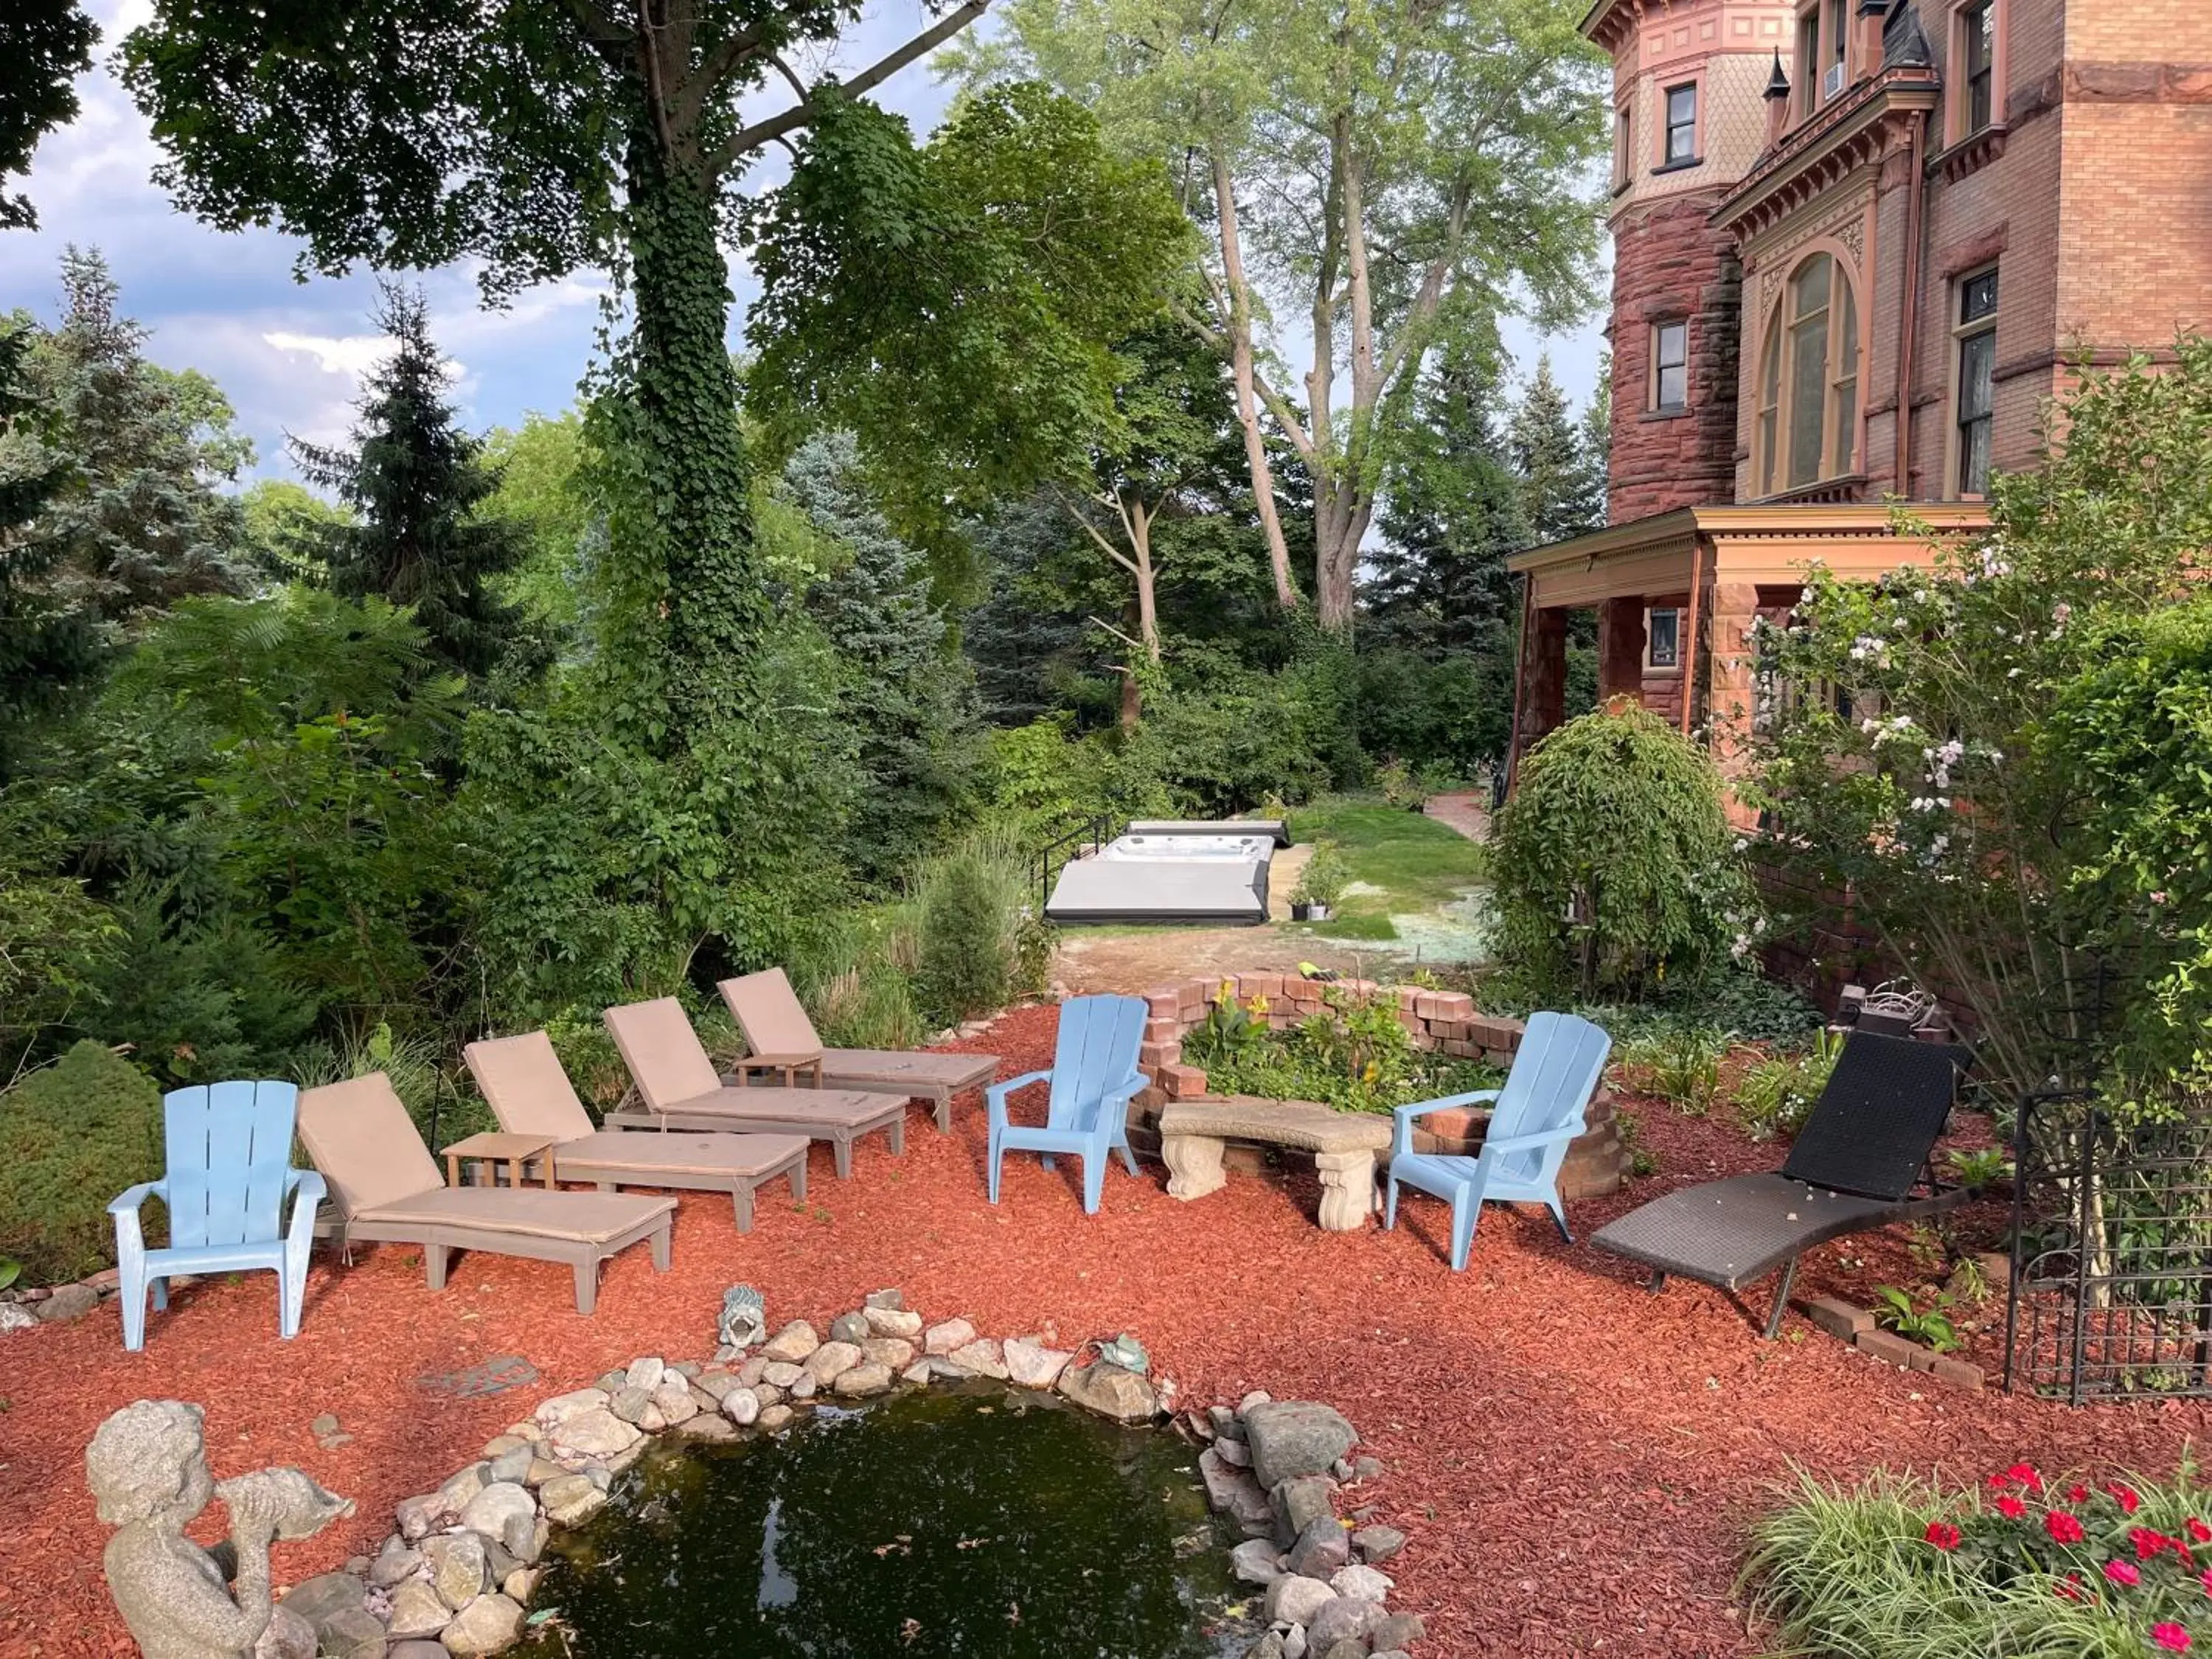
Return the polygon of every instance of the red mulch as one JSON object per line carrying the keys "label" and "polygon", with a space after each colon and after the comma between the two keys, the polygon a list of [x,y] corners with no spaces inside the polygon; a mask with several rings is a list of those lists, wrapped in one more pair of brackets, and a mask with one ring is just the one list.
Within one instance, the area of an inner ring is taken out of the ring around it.
{"label": "red mulch", "polygon": [[[994,1334],[1054,1328],[1062,1341],[1132,1328],[1194,1404],[1259,1389],[1335,1402],[1389,1470],[1358,1494],[1413,1540],[1394,1565],[1401,1601],[1428,1620],[1427,1654],[1746,1656],[1759,1650],[1732,1589],[1744,1528],[1797,1464],[1839,1479],[1887,1463],[1971,1476],[2026,1455],[2051,1468],[2172,1468],[2187,1441],[2212,1432],[2212,1408],[2177,1404],[2082,1409],[1953,1391],[1862,1357],[1793,1317],[1783,1340],[1762,1344],[1741,1310],[1694,1284],[1648,1297],[1629,1264],[1559,1242],[1546,1218],[1492,1208],[1482,1219],[1469,1271],[1455,1276],[1440,1257],[1442,1206],[1414,1196],[1395,1234],[1328,1235],[1313,1225],[1311,1183],[1232,1176],[1227,1190],[1188,1206],[1167,1198],[1158,1169],[1109,1175],[1102,1213],[1084,1218],[1068,1164],[1048,1176],[1033,1157],[1009,1158],[1001,1206],[983,1201],[981,1109],[968,1100],[943,1138],[917,1108],[908,1157],[893,1162],[878,1135],[861,1145],[853,1182],[837,1182],[817,1147],[808,1210],[765,1201],[754,1234],[739,1239],[723,1202],[688,1196],[665,1276],[636,1249],[608,1267],[596,1317],[576,1317],[566,1267],[493,1257],[462,1258],[446,1292],[431,1294],[408,1250],[387,1245],[344,1267],[318,1262],[300,1337],[276,1340],[272,1275],[193,1287],[152,1322],[147,1350],[126,1355],[112,1304],[81,1323],[0,1338],[0,1654],[107,1655],[130,1651],[98,1577],[102,1540],[82,1480],[82,1448],[105,1414],[139,1396],[203,1401],[216,1474],[293,1462],[360,1503],[356,1517],[317,1539],[277,1547],[279,1578],[294,1582],[376,1547],[397,1499],[434,1484],[533,1403],[641,1352],[705,1357],[723,1287],[740,1279],[764,1287],[771,1320],[825,1319],[890,1284],[932,1319],[964,1314]],[[1648,1103],[1638,1113],[1662,1170],[1618,1198],[1573,1207],[1578,1235],[1671,1183],[1778,1164],[1781,1150]],[[1908,1281],[1917,1270],[1905,1243],[1828,1248],[1806,1276],[1816,1289]],[[514,1394],[456,1401],[417,1383],[504,1353],[527,1356],[543,1380]],[[1045,1008],[1013,1013],[974,1045],[1001,1054],[1008,1074],[1048,1062],[1054,1015]],[[334,1412],[355,1441],[325,1453],[308,1424]]]}

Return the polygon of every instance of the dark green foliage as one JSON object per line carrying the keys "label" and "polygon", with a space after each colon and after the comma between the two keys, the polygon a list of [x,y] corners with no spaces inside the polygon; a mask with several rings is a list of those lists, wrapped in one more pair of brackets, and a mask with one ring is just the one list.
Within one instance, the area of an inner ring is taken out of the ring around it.
{"label": "dark green foliage", "polygon": [[35,528],[64,544],[64,564],[47,580],[57,596],[106,623],[188,595],[238,591],[243,576],[243,513],[236,499],[218,489],[252,458],[251,441],[231,433],[232,410],[213,382],[194,371],[170,372],[144,358],[145,329],[118,313],[118,289],[98,252],[70,248],[62,260],[64,314],[59,328],[38,333],[27,362],[31,386],[52,412],[52,443],[70,471],[48,499]]}
{"label": "dark green foliage", "polygon": [[301,471],[352,509],[348,520],[320,525],[311,539],[333,590],[351,599],[377,596],[410,609],[433,662],[480,683],[518,650],[527,664],[542,667],[547,653],[523,633],[521,610],[497,598],[496,579],[519,566],[529,550],[520,528],[481,510],[499,481],[483,459],[483,444],[462,429],[444,391],[445,374],[420,291],[388,283],[382,288],[374,325],[394,342],[393,349],[368,376],[349,450],[293,441]]}
{"label": "dark green foliage", "polygon": [[289,982],[276,950],[245,914],[227,910],[210,922],[176,918],[165,908],[161,892],[142,885],[124,894],[115,908],[122,932],[92,979],[99,1000],[77,1023],[110,1043],[130,1046],[139,1063],[171,1086],[255,1075],[283,1075],[293,1050],[311,1033],[319,1012],[315,1000]]}
{"label": "dark green foliage", "polygon": [[105,1206],[128,1186],[160,1176],[163,1163],[161,1091],[141,1073],[100,1043],[86,1041],[0,1094],[0,1252],[17,1258],[33,1283],[58,1283],[81,1278],[113,1263],[113,1224]]}
{"label": "dark green foliage", "polygon": [[22,726],[59,706],[71,690],[88,680],[101,660],[104,643],[94,614],[56,589],[53,580],[70,548],[46,516],[51,500],[69,477],[68,463],[52,447],[52,407],[31,394],[23,371],[33,336],[28,326],[0,326],[0,782],[9,776],[12,750]]}
{"label": "dark green foliage", "polygon": [[1522,514],[1534,544],[1559,541],[1599,526],[1604,522],[1604,455],[1584,439],[1589,425],[1579,431],[1570,413],[1567,399],[1553,378],[1547,356],[1543,356],[1515,412],[1508,439],[1522,483]]}
{"label": "dark green foliage", "polygon": [[[91,66],[91,51],[100,34],[76,0],[12,0],[0,10],[0,185],[27,171],[37,143],[47,132],[67,124],[79,110],[73,77]],[[0,230],[36,228],[36,214],[26,195],[0,193]]]}
{"label": "dark green foliage", "polygon": [[806,606],[837,655],[843,684],[838,706],[858,740],[859,785],[848,833],[854,863],[862,878],[881,883],[903,867],[917,848],[936,844],[972,805],[983,750],[971,675],[952,645],[944,614],[932,600],[926,559],[895,535],[865,485],[854,440],[842,434],[811,440],[794,454],[782,475],[789,498],[842,555],[842,567],[808,588]]}
{"label": "dark green foliage", "polygon": [[1668,981],[1697,981],[1748,942],[1755,905],[1723,811],[1721,781],[1707,755],[1648,711],[1629,707],[1579,717],[1551,733],[1523,759],[1516,793],[1497,819],[1492,842],[1500,957],[1529,994],[1641,997]]}
{"label": "dark green foliage", "polygon": [[1159,166],[1116,158],[1102,144],[1095,119],[1073,101],[1029,84],[985,92],[963,105],[926,148],[915,148],[905,121],[863,103],[822,101],[803,159],[758,221],[753,264],[763,288],[747,328],[755,350],[750,405],[787,434],[820,425],[850,428],[895,489],[903,526],[927,536],[942,529],[946,502],[975,507],[1048,479],[1085,476],[1095,445],[1114,446],[1125,423],[1114,396],[1125,371],[1110,346],[1159,314],[1166,281],[1184,261],[1190,231]]}
{"label": "dark green foliage", "polygon": [[994,872],[978,859],[954,854],[939,860],[917,893],[919,958],[915,971],[916,991],[925,1012],[951,1022],[1003,1006],[1008,992],[1007,957],[1002,946],[1004,909]]}

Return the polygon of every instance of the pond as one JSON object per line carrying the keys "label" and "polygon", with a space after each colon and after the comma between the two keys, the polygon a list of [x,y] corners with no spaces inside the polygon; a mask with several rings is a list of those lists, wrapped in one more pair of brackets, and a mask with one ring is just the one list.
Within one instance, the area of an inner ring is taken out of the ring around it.
{"label": "pond", "polygon": [[614,1502],[581,1530],[556,1535],[535,1606],[555,1612],[525,1651],[533,1659],[744,1655],[747,1659],[860,1659],[860,1656],[977,1656],[979,1659],[1208,1659],[1243,1650],[1255,1628],[1224,1612],[1238,1598],[1224,1552],[1236,1541],[1208,1512],[1190,1447],[1172,1432],[1122,1428],[1047,1396],[973,1384],[915,1393],[854,1410],[825,1407],[781,1434],[720,1443],[677,1442],[642,1460],[614,1489]]}

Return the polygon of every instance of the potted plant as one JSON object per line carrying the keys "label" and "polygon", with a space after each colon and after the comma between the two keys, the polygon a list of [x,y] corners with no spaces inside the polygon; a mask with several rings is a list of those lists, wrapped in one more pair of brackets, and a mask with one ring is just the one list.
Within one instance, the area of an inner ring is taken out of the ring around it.
{"label": "potted plant", "polygon": [[1291,899],[1292,919],[1303,921],[1324,921],[1329,919],[1349,880],[1348,870],[1340,852],[1333,842],[1318,843],[1300,874]]}

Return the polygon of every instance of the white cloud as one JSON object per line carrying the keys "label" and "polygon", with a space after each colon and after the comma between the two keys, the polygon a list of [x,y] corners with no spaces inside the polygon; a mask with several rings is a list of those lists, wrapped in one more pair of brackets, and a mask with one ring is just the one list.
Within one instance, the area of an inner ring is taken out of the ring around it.
{"label": "white cloud", "polygon": [[313,358],[324,373],[344,374],[358,380],[380,364],[392,351],[396,343],[391,336],[354,335],[334,337],[301,334],[285,331],[265,331],[261,337],[268,345],[285,353],[303,353]]}

